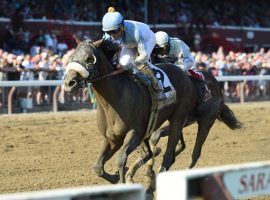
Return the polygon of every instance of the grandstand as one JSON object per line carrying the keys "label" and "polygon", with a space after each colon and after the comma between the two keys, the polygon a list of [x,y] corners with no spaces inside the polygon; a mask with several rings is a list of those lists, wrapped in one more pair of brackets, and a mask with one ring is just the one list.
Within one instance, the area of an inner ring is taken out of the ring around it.
{"label": "grandstand", "polygon": [[[1,36],[0,65],[0,80],[62,80],[65,64],[75,44],[71,34],[75,33],[83,38],[97,39],[102,37],[101,26],[101,18],[109,5],[113,5],[122,12],[127,19],[141,20],[149,23],[151,28],[155,30],[165,30],[171,35],[180,38],[188,44],[196,55],[197,67],[201,69],[210,71],[217,76],[246,75],[270,75],[269,58],[270,54],[268,50],[270,46],[268,35],[270,31],[269,26],[269,1],[262,1],[259,6],[254,0],[244,4],[240,1],[213,2],[206,0],[201,2],[193,1],[158,1],[154,3],[152,0],[138,1],[135,5],[128,0],[124,0],[115,2],[105,1],[101,4],[96,1],[74,1],[70,0],[58,1],[31,1],[23,0],[10,2],[5,0],[0,3],[1,10],[0,17]],[[48,87],[44,86],[39,88],[21,88],[14,92],[14,112],[21,112],[20,101],[31,96],[35,109],[38,105],[49,111],[55,87]],[[249,81],[244,87],[246,100],[261,99],[268,99],[270,92],[269,81]],[[84,108],[89,101],[89,95],[86,88],[77,98],[71,99],[61,91],[58,99],[61,104],[61,109],[69,109],[63,103],[69,102],[69,105],[84,104]],[[240,85],[236,82],[226,82],[221,84],[225,91],[228,101],[238,101],[240,97]],[[7,98],[10,88],[1,88],[0,109],[2,113],[7,111]]]}

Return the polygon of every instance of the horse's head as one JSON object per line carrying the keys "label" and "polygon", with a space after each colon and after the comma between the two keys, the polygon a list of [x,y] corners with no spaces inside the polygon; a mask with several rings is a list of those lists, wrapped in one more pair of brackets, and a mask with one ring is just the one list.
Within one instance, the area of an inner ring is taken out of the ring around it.
{"label": "horse's head", "polygon": [[90,82],[100,76],[99,63],[99,59],[100,61],[98,46],[97,48],[96,44],[93,44],[91,40],[84,40],[86,41],[79,42],[77,47],[74,52],[69,58],[68,65],[67,63],[66,70],[66,75],[64,81],[64,87],[65,91],[71,94],[75,94],[77,93],[79,89],[83,87],[86,81]]}

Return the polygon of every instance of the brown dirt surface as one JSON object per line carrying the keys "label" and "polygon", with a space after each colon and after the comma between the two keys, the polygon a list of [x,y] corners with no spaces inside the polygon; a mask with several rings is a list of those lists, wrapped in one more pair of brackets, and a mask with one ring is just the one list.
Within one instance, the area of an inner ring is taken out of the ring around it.
{"label": "brown dirt surface", "polygon": [[[46,113],[31,114],[0,115],[0,193],[7,193],[81,186],[98,185],[109,184],[95,175],[92,170],[91,167],[97,158],[102,139],[97,129],[96,122],[96,111],[84,111],[72,112]],[[270,102],[261,103],[231,104],[228,106],[233,110],[235,114],[245,125],[243,129],[232,131],[221,122],[216,121],[204,145],[201,156],[195,168],[216,166],[229,164],[269,160],[270,144]],[[184,136],[187,148],[177,159],[175,163],[170,170],[178,170],[187,168],[191,160],[191,154],[195,141],[197,124],[184,129]],[[145,184],[146,167],[142,167],[135,176],[134,181]],[[116,155],[105,166],[106,171],[112,173],[116,171]],[[135,151],[129,158],[128,165],[137,158],[139,157],[139,152]],[[162,138],[158,146],[162,148],[163,155],[167,138]],[[155,164],[156,170],[161,162],[162,155],[159,155]]]}

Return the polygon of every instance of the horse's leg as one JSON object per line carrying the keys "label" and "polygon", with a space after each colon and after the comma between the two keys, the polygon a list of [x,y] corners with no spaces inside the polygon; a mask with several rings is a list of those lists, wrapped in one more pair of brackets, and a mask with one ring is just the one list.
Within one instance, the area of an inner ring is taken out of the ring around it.
{"label": "horse's leg", "polygon": [[160,167],[159,172],[163,171],[167,171],[174,162],[175,160],[175,152],[176,146],[182,134],[183,124],[184,124],[184,120],[175,120],[170,123],[170,127],[168,140],[166,149],[165,153],[163,157],[162,165]]}
{"label": "horse's leg", "polygon": [[147,162],[147,174],[149,185],[149,186],[147,189],[147,193],[152,195],[155,190],[155,181],[156,183],[155,177],[154,166],[155,162],[155,158],[161,151],[161,149],[156,147],[161,137],[169,136],[168,135],[170,126],[168,125],[165,127],[163,127],[159,130],[153,133],[150,138],[150,146],[153,153],[153,155],[151,159]]}
{"label": "horse's leg", "polygon": [[218,116],[218,115],[222,100],[221,98],[213,98],[207,102],[207,104],[202,107],[201,112],[201,118],[198,122],[198,130],[195,144],[192,155],[192,161],[189,167],[190,168],[194,167],[198,160],[201,154],[201,150],[204,143],[209,133],[210,129],[213,125],[215,121],[215,120]]}
{"label": "horse's leg", "polygon": [[120,150],[118,157],[117,164],[119,171],[119,175],[120,181],[121,183],[125,183],[125,174],[124,172],[128,156],[131,152],[135,150],[140,143],[141,142],[138,137],[137,132],[133,129],[127,133],[127,134],[124,140],[124,142],[122,147]]}
{"label": "horse's leg", "polygon": [[181,130],[180,137],[180,141],[179,141],[175,151],[175,154],[176,156],[180,155],[181,152],[185,150],[186,146],[183,135],[183,134]]}
{"label": "horse's leg", "polygon": [[94,164],[93,169],[94,171],[98,176],[103,178],[111,183],[117,183],[119,180],[119,176],[117,175],[111,175],[105,172],[104,170],[104,166],[105,162],[109,160],[115,153],[120,147],[120,145],[111,144],[106,140],[104,139],[102,144],[102,148],[101,149],[98,157],[98,161]]}
{"label": "horse's leg", "polygon": [[189,168],[193,168],[197,162],[201,154],[201,150],[204,143],[209,133],[210,129],[213,125],[215,121],[215,117],[213,120],[213,118],[211,119],[203,119],[199,121],[198,122],[198,130],[195,144],[192,155],[192,161],[189,167]]}
{"label": "horse's leg", "polygon": [[[155,174],[153,169],[155,157],[159,155],[161,151],[161,149],[156,147],[156,146],[160,139],[160,137],[163,137],[168,136],[169,129],[169,125],[165,125],[167,126],[162,127],[156,131],[152,133],[149,141],[147,140],[144,141],[141,145],[142,150],[141,151],[142,157],[141,157],[135,161],[130,169],[135,170],[137,170],[133,172],[135,173],[143,164],[147,163],[147,177],[148,175],[149,179],[152,179]],[[148,155],[150,154],[151,156]]]}
{"label": "horse's leg", "polygon": [[141,157],[136,160],[129,168],[128,172],[126,174],[127,182],[132,182],[132,179],[136,172],[140,167],[146,163],[147,163],[148,166],[147,171],[147,175],[150,179],[152,178],[154,174],[153,170],[154,160],[155,157],[158,156],[161,151],[159,148],[157,150],[156,146],[159,140],[161,135],[165,136],[168,135],[168,127],[170,126],[166,126],[152,133],[150,140],[145,140],[144,141],[141,145],[140,154],[141,152]]}
{"label": "horse's leg", "polygon": [[169,129],[169,125],[165,125],[167,126],[162,127],[158,130],[152,133],[152,134],[149,141],[145,140],[141,145],[141,157],[136,160],[129,168],[128,172],[126,174],[127,182],[133,182],[133,180],[132,179],[136,172],[141,166],[147,162],[147,175],[150,181],[148,182],[153,182],[152,180],[155,174],[153,169],[154,163],[154,158],[160,154],[161,150],[158,148],[156,146],[161,136],[162,137],[168,136]]}
{"label": "horse's leg", "polygon": [[[150,139],[150,145],[153,153],[154,152],[155,152],[154,148],[156,148],[156,144],[157,144],[161,136],[162,137],[168,136],[169,132],[170,125],[166,125],[157,131],[153,133]],[[186,146],[182,132],[180,132],[180,136],[178,144],[175,151],[176,156],[178,156],[181,152],[185,150]],[[159,151],[161,150],[156,150]]]}
{"label": "horse's leg", "polygon": [[138,169],[149,160],[152,158],[153,154],[150,147],[149,142],[148,140],[144,140],[142,144],[141,142],[140,149],[141,157],[139,158],[134,162],[132,164],[129,168],[129,169],[126,174],[126,182],[131,183],[133,183],[133,177]]}

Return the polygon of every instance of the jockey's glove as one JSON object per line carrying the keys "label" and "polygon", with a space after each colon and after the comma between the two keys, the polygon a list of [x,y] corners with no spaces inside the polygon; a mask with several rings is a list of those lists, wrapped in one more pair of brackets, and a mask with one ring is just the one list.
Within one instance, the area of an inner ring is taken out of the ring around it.
{"label": "jockey's glove", "polygon": [[126,65],[124,65],[121,67],[125,70],[130,70],[136,68],[137,68],[136,62],[132,62]]}

